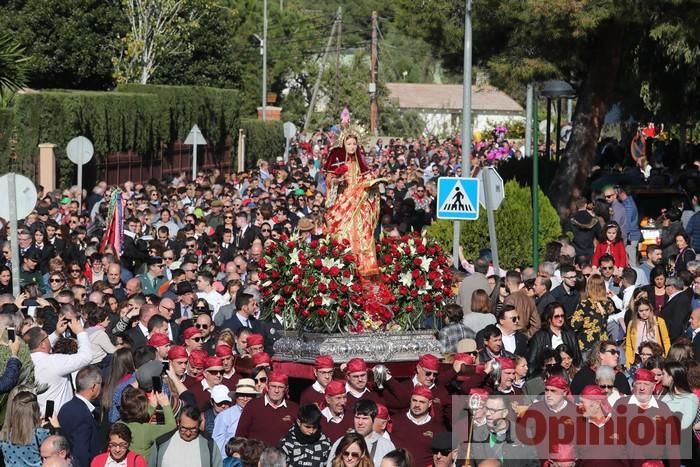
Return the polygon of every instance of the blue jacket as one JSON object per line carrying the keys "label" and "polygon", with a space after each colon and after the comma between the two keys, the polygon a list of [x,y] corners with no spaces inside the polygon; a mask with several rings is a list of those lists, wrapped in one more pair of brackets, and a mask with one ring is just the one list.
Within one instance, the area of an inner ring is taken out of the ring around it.
{"label": "blue jacket", "polygon": [[700,211],[699,211],[692,215],[686,227],[686,234],[690,237],[691,243],[691,247],[696,251],[700,251],[698,248],[700,248]]}
{"label": "blue jacket", "polygon": [[629,196],[621,203],[624,207],[628,230],[627,237],[622,239],[626,241],[641,241],[641,231],[639,225],[639,218],[637,206],[631,197]]}
{"label": "blue jacket", "polygon": [[4,373],[0,377],[0,393],[6,393],[16,386],[19,380],[20,373],[21,367],[21,361],[15,357],[11,357],[8,361]]}
{"label": "blue jacket", "polygon": [[104,450],[104,444],[100,437],[99,426],[84,401],[75,397],[64,405],[58,415],[62,435],[66,437],[70,444],[71,450],[78,467],[90,467],[90,463],[93,458]]}

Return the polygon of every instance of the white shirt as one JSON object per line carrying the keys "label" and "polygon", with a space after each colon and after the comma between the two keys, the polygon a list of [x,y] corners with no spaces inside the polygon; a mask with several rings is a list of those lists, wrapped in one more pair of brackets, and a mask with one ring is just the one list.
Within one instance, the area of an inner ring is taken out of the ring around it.
{"label": "white shirt", "polygon": [[503,348],[507,351],[514,354],[516,348],[515,333],[510,334],[506,334],[506,333],[499,325],[498,327],[502,333]]}
{"label": "white shirt", "polygon": [[366,393],[369,392],[369,389],[365,387],[363,391],[358,393],[347,383],[346,384],[346,393],[348,393],[359,399],[360,398]]}
{"label": "white shirt", "polygon": [[267,405],[271,406],[276,409],[280,407],[284,407],[287,408],[286,399],[282,399],[282,402],[278,404],[273,404],[271,400],[269,399],[267,393],[264,397],[264,405],[267,406]]}
{"label": "white shirt", "polygon": [[212,319],[216,316],[221,306],[226,305],[223,295],[219,294],[216,290],[212,289],[211,291],[207,292],[197,292],[197,298],[204,298],[213,309],[212,315]]}
{"label": "white shirt", "polygon": [[559,335],[552,333],[551,344],[551,348],[555,350],[558,346],[563,344],[563,340],[561,336],[561,330],[559,334]]}
{"label": "white shirt", "polygon": [[414,417],[409,410],[407,413],[407,418],[414,424],[419,426],[424,425],[430,422],[431,421],[431,417],[429,413],[425,415],[423,419],[419,420]]}
{"label": "white shirt", "polygon": [[[199,436],[191,441],[186,441],[182,439],[178,432],[171,437],[163,456],[162,465],[171,466],[187,465],[189,467],[202,467],[200,452]],[[186,464],[182,463],[186,458]]]}
{"label": "white shirt", "polygon": [[[61,354],[49,354],[42,352],[32,352],[31,356],[34,366],[34,373],[37,384],[48,384],[48,389],[44,392],[37,395],[42,418],[45,412],[46,400],[54,400],[54,414],[58,413],[64,404],[73,398],[73,391],[70,378],[72,373],[88,365],[92,359],[92,353],[90,341],[86,332],[82,332],[77,336],[78,350],[76,354],[67,355]],[[48,338],[52,346],[59,339],[53,332]]]}
{"label": "white shirt", "polygon": [[325,394],[325,388],[317,381],[316,381],[312,384],[312,388],[317,392],[321,394]]}
{"label": "white shirt", "polygon": [[86,405],[88,409],[91,413],[95,410],[95,406],[88,400],[79,394],[77,394],[76,392],[75,397],[83,401]]}
{"label": "white shirt", "polygon": [[321,412],[324,417],[325,417],[327,422],[336,423],[336,424],[341,423],[344,417],[344,413],[341,413],[341,415],[336,415],[331,412],[329,407],[325,407]]}

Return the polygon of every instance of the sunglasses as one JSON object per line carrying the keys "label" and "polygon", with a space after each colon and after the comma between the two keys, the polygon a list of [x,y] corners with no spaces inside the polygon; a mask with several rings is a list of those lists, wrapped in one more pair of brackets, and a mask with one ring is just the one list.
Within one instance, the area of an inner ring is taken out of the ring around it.
{"label": "sunglasses", "polygon": [[174,257],[164,257],[162,258],[166,261],[170,261],[174,260]]}
{"label": "sunglasses", "polygon": [[224,219],[233,219],[233,216],[224,216]]}
{"label": "sunglasses", "polygon": [[599,384],[598,386],[603,389],[613,389],[614,387],[614,385],[605,385]]}
{"label": "sunglasses", "polygon": [[63,282],[63,279],[57,278],[51,278],[49,281],[49,282],[54,283],[59,283]]}
{"label": "sunglasses", "polygon": [[267,383],[268,379],[267,377],[261,377],[257,378],[254,378],[255,382],[260,384],[265,383]]}
{"label": "sunglasses", "polygon": [[272,230],[268,228],[269,229],[261,229],[262,232],[269,232]]}
{"label": "sunglasses", "polygon": [[209,308],[207,307],[195,307],[195,311],[201,313],[207,313],[209,312]]}
{"label": "sunglasses", "polygon": [[200,337],[192,337],[191,340],[193,340],[193,341],[198,343],[202,341],[202,338]]}
{"label": "sunglasses", "polygon": [[554,317],[552,318],[557,319],[562,319],[566,316],[563,314],[556,314],[552,316]]}
{"label": "sunglasses", "polygon": [[423,372],[424,371],[426,377],[436,377],[438,376],[438,372],[437,371],[433,371],[425,370],[424,368]]}
{"label": "sunglasses", "polygon": [[209,374],[214,375],[223,375],[224,371],[225,370],[208,370],[210,369],[206,370]]}
{"label": "sunglasses", "polygon": [[71,269],[70,272],[72,273],[76,273],[76,272],[78,273],[83,272],[79,269]]}
{"label": "sunglasses", "polygon": [[601,266],[600,269],[603,270],[613,270],[614,268],[614,266]]}
{"label": "sunglasses", "polygon": [[344,451],[343,453],[343,457],[351,457],[354,459],[359,459],[361,455],[361,453],[356,452]]}
{"label": "sunglasses", "polygon": [[619,355],[620,352],[616,349],[608,349],[601,352],[604,353],[609,353],[613,355]]}
{"label": "sunglasses", "polygon": [[195,324],[194,326],[198,329],[209,329],[209,325],[207,324]]}
{"label": "sunglasses", "polygon": [[439,454],[446,457],[447,456],[450,454],[451,450],[452,449],[433,449],[432,451],[433,455],[437,455]]}

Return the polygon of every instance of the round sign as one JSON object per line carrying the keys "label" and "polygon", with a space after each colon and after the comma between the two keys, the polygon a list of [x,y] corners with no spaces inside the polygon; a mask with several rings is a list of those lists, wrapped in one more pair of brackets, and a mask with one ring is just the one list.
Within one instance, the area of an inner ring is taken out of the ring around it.
{"label": "round sign", "polygon": [[91,159],[93,157],[94,151],[93,145],[89,139],[83,136],[79,136],[70,140],[67,146],[66,150],[68,157],[73,163],[78,165],[87,164]]}
{"label": "round sign", "polygon": [[285,122],[283,126],[284,135],[286,139],[293,139],[297,132],[297,129],[295,125],[291,122]]}
{"label": "round sign", "polygon": [[[28,178],[22,175],[17,174],[5,174],[0,179],[0,193],[7,194],[9,193],[10,176],[14,175],[15,178],[16,208],[17,219],[23,219],[33,211],[37,202],[37,191],[34,183]],[[9,220],[10,215],[9,202],[6,200],[0,204],[0,216],[4,219]]]}
{"label": "round sign", "polygon": [[572,126],[568,124],[561,128],[560,135],[561,142],[568,143],[572,133]]}

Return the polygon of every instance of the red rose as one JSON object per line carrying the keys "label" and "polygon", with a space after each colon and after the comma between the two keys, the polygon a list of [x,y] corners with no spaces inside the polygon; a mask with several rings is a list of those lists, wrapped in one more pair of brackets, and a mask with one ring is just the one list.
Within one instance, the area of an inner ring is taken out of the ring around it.
{"label": "red rose", "polygon": [[408,295],[409,291],[408,288],[402,285],[402,286],[399,287],[399,293],[402,295]]}
{"label": "red rose", "polygon": [[442,302],[443,300],[443,296],[439,294],[438,294],[434,296],[434,301],[437,302]]}
{"label": "red rose", "polygon": [[362,286],[361,285],[359,282],[356,282],[352,284],[352,288],[353,292],[359,292],[362,290]]}
{"label": "red rose", "polygon": [[258,263],[259,267],[264,268],[267,264],[267,262],[265,258],[260,258],[258,261]]}
{"label": "red rose", "polygon": [[351,263],[355,261],[354,255],[353,255],[349,253],[343,256],[343,261],[347,263]]}
{"label": "red rose", "polygon": [[273,270],[271,273],[271,278],[274,280],[276,280],[280,278],[280,272],[276,270]]}
{"label": "red rose", "polygon": [[346,299],[342,299],[340,303],[340,306],[343,308],[347,308],[349,305],[349,301]]}
{"label": "red rose", "polygon": [[282,310],[281,307],[278,306],[274,308],[274,313],[276,314],[280,314]]}
{"label": "red rose", "polygon": [[284,297],[280,297],[280,298],[277,302],[278,307],[281,307],[285,305],[286,301]]}
{"label": "red rose", "polygon": [[349,239],[343,239],[342,242],[343,245],[347,247],[351,244],[350,243]]}
{"label": "red rose", "polygon": [[383,256],[383,261],[385,265],[391,264],[393,259],[391,255],[387,254]]}
{"label": "red rose", "polygon": [[321,283],[319,283],[318,286],[318,291],[321,293],[323,293],[327,291],[327,286],[325,284]]}
{"label": "red rose", "polygon": [[342,293],[347,293],[349,289],[347,285],[342,284],[340,287],[341,294]]}
{"label": "red rose", "polygon": [[440,280],[438,280],[433,282],[433,287],[437,289],[439,289],[443,287],[443,282]]}
{"label": "red rose", "polygon": [[308,261],[304,258],[300,258],[300,265],[304,267],[306,267],[308,265]]}
{"label": "red rose", "polygon": [[284,264],[286,262],[286,258],[283,256],[278,256],[277,259],[277,263],[282,264]]}
{"label": "red rose", "polygon": [[308,310],[304,310],[302,313],[302,315],[304,318],[308,318],[310,316],[310,312]]}
{"label": "red rose", "polygon": [[296,242],[294,241],[290,241],[287,243],[287,247],[290,249],[292,249],[296,247]]}
{"label": "red rose", "polygon": [[338,284],[334,281],[330,281],[329,285],[328,286],[331,291],[336,291],[338,288]]}
{"label": "red rose", "polygon": [[431,301],[431,297],[430,294],[427,294],[423,295],[423,300],[426,304],[427,303]]}
{"label": "red rose", "polygon": [[322,266],[322,262],[321,258],[316,258],[314,261],[314,267],[320,268]]}
{"label": "red rose", "polygon": [[320,308],[317,312],[319,316],[325,316],[327,314],[327,310],[324,308]]}
{"label": "red rose", "polygon": [[332,266],[330,269],[330,273],[332,276],[336,276],[340,273],[340,269],[336,266]]}
{"label": "red rose", "polygon": [[318,240],[315,239],[311,241],[309,245],[310,247],[310,248],[314,249],[318,248],[319,243]]}
{"label": "red rose", "polygon": [[405,310],[406,310],[407,313],[411,313],[415,310],[414,309],[413,305],[409,305],[411,304],[407,305]]}
{"label": "red rose", "polygon": [[422,277],[420,277],[416,279],[416,286],[420,287],[424,287],[426,284],[426,282],[424,278]]}
{"label": "red rose", "polygon": [[345,278],[350,278],[351,276],[351,275],[350,271],[346,269],[346,270],[343,271],[342,276]]}
{"label": "red rose", "polygon": [[280,236],[280,240],[284,242],[286,242],[288,240],[288,236],[284,233],[283,232]]}
{"label": "red rose", "polygon": [[422,259],[418,257],[417,257],[413,259],[413,264],[416,266],[420,266],[422,263]]}
{"label": "red rose", "polygon": [[412,277],[415,279],[417,279],[421,274],[420,270],[416,269],[414,269],[411,273]]}
{"label": "red rose", "polygon": [[264,272],[263,271],[259,271],[258,274],[259,279],[262,281],[266,280],[267,278],[267,274]]}
{"label": "red rose", "polygon": [[321,306],[323,301],[321,297],[315,297],[313,302],[315,306]]}
{"label": "red rose", "polygon": [[311,285],[315,284],[316,280],[317,279],[313,276],[308,276],[306,280],[309,285]]}
{"label": "red rose", "polygon": [[360,313],[356,312],[354,313],[352,314],[354,315],[352,315],[355,320],[359,320],[361,316]]}
{"label": "red rose", "polygon": [[342,310],[338,310],[337,315],[342,318],[343,317],[345,316],[345,312]]}
{"label": "red rose", "polygon": [[328,251],[328,247],[326,245],[322,245],[319,249],[319,253],[322,255],[325,255]]}
{"label": "red rose", "polygon": [[335,247],[332,251],[332,256],[336,258],[338,258],[341,254],[341,253],[340,249],[336,248]]}
{"label": "red rose", "polygon": [[329,298],[335,300],[337,300],[338,296],[337,293],[333,292],[332,291],[329,295]]}
{"label": "red rose", "polygon": [[434,308],[432,303],[426,303],[424,306],[424,310],[429,313],[433,311],[433,307]]}
{"label": "red rose", "polygon": [[412,298],[416,298],[418,295],[418,291],[415,289],[414,289],[410,291],[410,294]]}
{"label": "red rose", "polygon": [[425,246],[423,244],[419,244],[416,250],[418,254],[425,254],[426,250]]}
{"label": "red rose", "polygon": [[325,266],[321,267],[321,272],[324,274],[328,274],[329,270],[329,268]]}
{"label": "red rose", "polygon": [[342,176],[343,175],[348,172],[349,168],[347,164],[342,164],[338,166],[334,172],[335,176],[338,177]]}
{"label": "red rose", "polygon": [[432,281],[430,282],[433,282],[439,279],[440,276],[438,272],[436,271],[430,271],[428,274],[428,279]]}
{"label": "red rose", "polygon": [[299,276],[295,276],[292,280],[292,283],[297,284],[301,283],[300,282],[300,280]]}
{"label": "red rose", "polygon": [[408,255],[411,253],[410,248],[409,246],[405,246],[403,249],[404,253]]}

